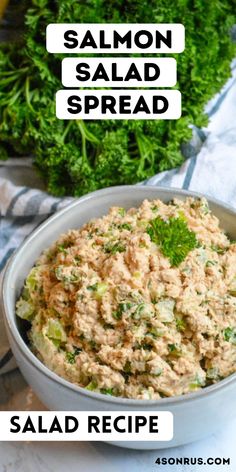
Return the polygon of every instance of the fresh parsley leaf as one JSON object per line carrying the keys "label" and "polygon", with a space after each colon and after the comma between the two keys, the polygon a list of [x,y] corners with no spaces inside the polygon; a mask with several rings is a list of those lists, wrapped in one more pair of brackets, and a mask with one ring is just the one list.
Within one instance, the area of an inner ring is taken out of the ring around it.
{"label": "fresh parsley leaf", "polygon": [[159,217],[151,220],[147,230],[152,242],[156,243],[165,257],[169,258],[172,266],[178,266],[185,259],[189,252],[195,248],[197,244],[196,236],[194,232],[190,231],[185,221],[181,218],[176,218],[172,217],[166,221]]}

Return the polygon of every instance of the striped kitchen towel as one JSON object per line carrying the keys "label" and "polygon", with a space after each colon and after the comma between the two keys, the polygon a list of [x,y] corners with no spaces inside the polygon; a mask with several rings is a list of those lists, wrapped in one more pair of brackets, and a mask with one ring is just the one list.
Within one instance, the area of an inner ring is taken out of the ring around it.
{"label": "striped kitchen towel", "polygon": [[[233,65],[231,78],[218,96],[209,103],[206,110],[210,117],[210,121],[207,129],[199,130],[193,127],[193,139],[185,150],[185,154],[189,157],[180,168],[158,174],[145,182],[145,184],[189,189],[215,197],[236,207],[236,60]],[[9,257],[27,235],[45,219],[58,210],[71,202],[71,198],[58,199],[51,196],[38,187],[42,185],[33,171],[31,160],[20,158],[0,162],[0,220],[1,224],[0,231],[0,270],[2,271]],[[5,373],[16,366],[10,350],[4,328],[2,317],[0,311],[0,374]]]}
{"label": "striped kitchen towel", "polygon": [[[14,251],[31,231],[36,228],[39,224],[55,212],[71,202],[73,198],[63,198],[65,199],[54,198],[44,191],[24,185],[17,185],[18,182],[26,183],[33,182],[39,184],[33,170],[31,159],[14,159],[4,162],[0,162],[0,272],[2,273],[6,263]],[[16,365],[10,350],[4,327],[2,315],[0,310],[0,375],[16,367]],[[12,176],[14,181],[12,183]]]}

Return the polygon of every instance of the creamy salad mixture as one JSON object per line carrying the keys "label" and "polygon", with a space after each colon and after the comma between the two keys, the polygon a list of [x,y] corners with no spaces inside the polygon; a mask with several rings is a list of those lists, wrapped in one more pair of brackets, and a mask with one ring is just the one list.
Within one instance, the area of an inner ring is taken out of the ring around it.
{"label": "creamy salad mixture", "polygon": [[156,399],[184,394],[197,390],[223,379],[236,371],[236,243],[231,242],[219,225],[219,221],[210,211],[206,200],[188,198],[184,201],[176,199],[167,204],[159,200],[144,201],[139,208],[132,208],[126,212],[123,208],[113,207],[106,216],[91,221],[81,228],[62,235],[38,260],[28,276],[21,296],[16,306],[18,316],[31,322],[29,338],[33,350],[41,361],[53,371],[68,380],[87,389],[110,395],[141,399]]}

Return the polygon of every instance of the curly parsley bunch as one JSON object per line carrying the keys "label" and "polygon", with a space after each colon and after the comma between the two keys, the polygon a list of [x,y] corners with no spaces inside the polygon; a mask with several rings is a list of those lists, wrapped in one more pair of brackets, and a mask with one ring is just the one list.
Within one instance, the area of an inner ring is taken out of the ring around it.
{"label": "curly parsley bunch", "polygon": [[[24,0],[25,14],[25,32],[23,38],[16,43],[1,44],[0,49],[0,157],[5,158],[12,155],[33,155],[35,164],[46,182],[49,191],[55,195],[80,195],[99,188],[119,184],[131,184],[145,179],[160,171],[173,168],[183,161],[181,146],[192,137],[188,124],[206,125],[207,119],[204,113],[204,105],[222,86],[230,74],[230,63],[235,51],[230,35],[230,30],[234,22],[235,0],[216,0],[210,3],[203,0],[176,0],[175,4],[166,0],[47,0]],[[48,23],[104,23],[155,23],[182,22],[186,29],[186,47],[184,53],[175,56],[178,64],[178,82],[177,87],[182,93],[183,112],[181,119],[174,121],[117,120],[89,121],[60,121],[55,116],[55,92],[61,88],[60,73],[62,54],[52,55],[47,53],[45,46],[45,29]]]}

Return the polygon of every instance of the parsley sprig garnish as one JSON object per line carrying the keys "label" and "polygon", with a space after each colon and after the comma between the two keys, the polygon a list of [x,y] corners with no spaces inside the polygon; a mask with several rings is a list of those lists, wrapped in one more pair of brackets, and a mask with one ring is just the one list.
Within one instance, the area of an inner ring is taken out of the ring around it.
{"label": "parsley sprig garnish", "polygon": [[178,266],[186,257],[190,251],[194,249],[197,245],[197,241],[195,233],[189,229],[186,222],[183,218],[179,217],[171,217],[166,221],[159,216],[152,220],[147,228],[147,232],[150,237],[152,242],[156,243],[160,248],[161,252],[170,260],[172,266]]}

